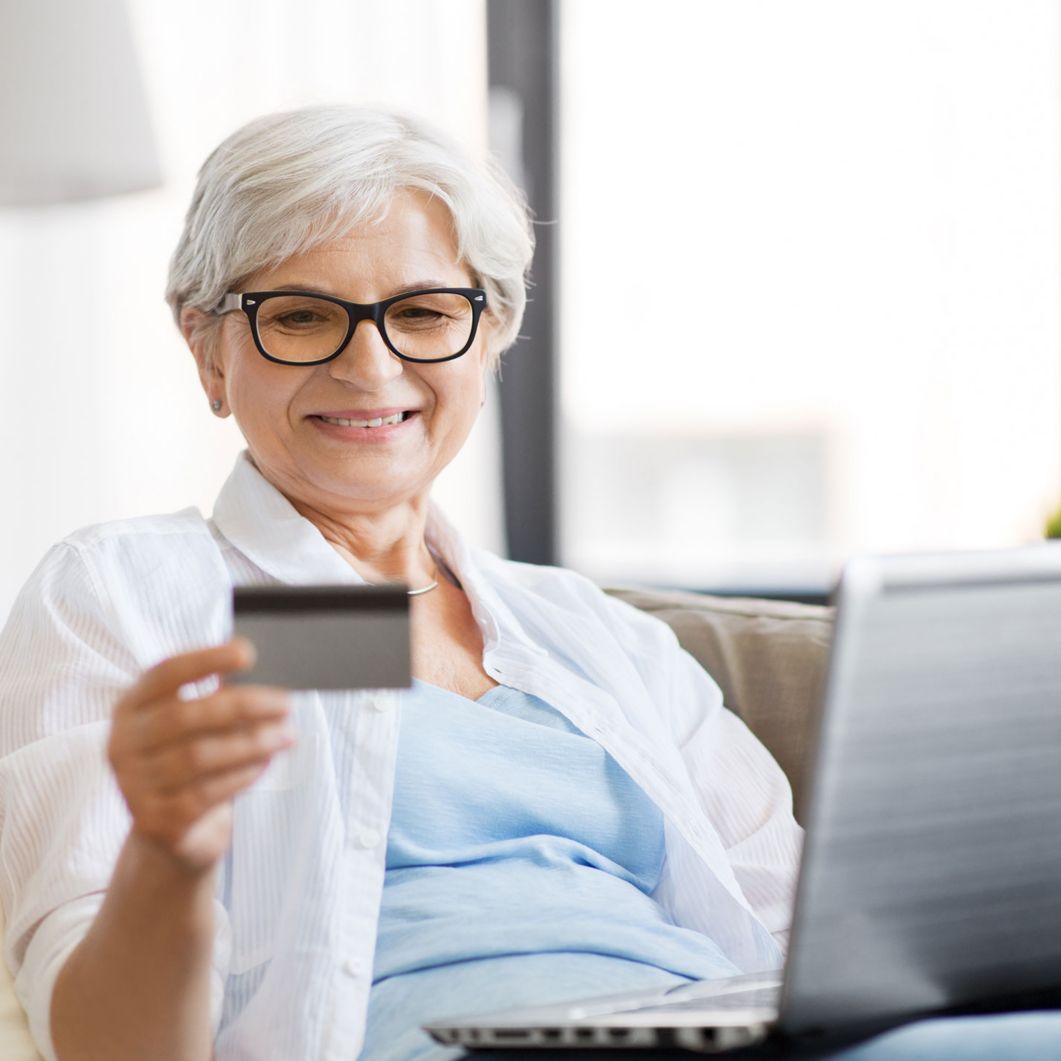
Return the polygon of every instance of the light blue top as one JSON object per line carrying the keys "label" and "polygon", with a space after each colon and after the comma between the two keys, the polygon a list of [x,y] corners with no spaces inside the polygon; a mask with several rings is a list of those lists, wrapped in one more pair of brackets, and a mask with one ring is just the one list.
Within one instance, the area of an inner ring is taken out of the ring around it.
{"label": "light blue top", "polygon": [[666,855],[661,812],[603,749],[542,700],[503,685],[475,701],[419,681],[403,701],[394,801],[363,1058],[434,1056],[437,1049],[416,1027],[430,1019],[721,976],[738,972],[709,938],[671,923],[652,897]]}

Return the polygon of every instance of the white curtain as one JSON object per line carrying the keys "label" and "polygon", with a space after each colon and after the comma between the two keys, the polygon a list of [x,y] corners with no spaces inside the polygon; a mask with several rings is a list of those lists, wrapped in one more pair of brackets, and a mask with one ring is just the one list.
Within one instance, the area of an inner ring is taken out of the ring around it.
{"label": "white curtain", "polygon": [[[158,191],[93,203],[0,213],[0,477],[4,490],[0,536],[0,621],[33,566],[50,544],[83,524],[198,505],[206,514],[242,442],[232,421],[218,422],[209,411],[190,357],[162,299],[168,258],[177,239],[198,166],[221,139],[247,120],[268,112],[314,102],[346,101],[390,104],[432,119],[478,152],[486,148],[485,0],[231,0],[188,0],[178,5],[135,0],[129,3],[167,182]],[[471,540],[493,549],[502,548],[497,402],[490,402],[470,442],[436,486],[435,497]]]}

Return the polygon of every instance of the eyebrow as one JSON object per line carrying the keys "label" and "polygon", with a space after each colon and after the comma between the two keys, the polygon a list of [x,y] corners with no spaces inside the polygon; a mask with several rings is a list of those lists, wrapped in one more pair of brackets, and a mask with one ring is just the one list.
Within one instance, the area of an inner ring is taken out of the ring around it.
{"label": "eyebrow", "polygon": [[[390,294],[384,296],[380,301],[399,295],[427,289],[438,288],[475,286],[469,283],[454,284],[435,278],[428,278],[403,283],[392,290]],[[332,295],[332,297],[343,298],[347,296],[330,291],[326,285],[292,282],[277,285],[270,290],[288,290]]]}

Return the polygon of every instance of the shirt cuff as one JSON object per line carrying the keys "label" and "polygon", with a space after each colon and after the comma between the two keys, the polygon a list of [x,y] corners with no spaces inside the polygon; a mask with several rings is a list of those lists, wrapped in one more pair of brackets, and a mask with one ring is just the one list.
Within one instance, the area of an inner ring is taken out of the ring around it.
{"label": "shirt cuff", "polygon": [[56,979],[71,953],[85,936],[104,900],[104,892],[87,895],[63,904],[43,919],[34,931],[15,980],[15,991],[27,1015],[30,1031],[38,1050],[46,1061],[58,1061],[51,1036],[50,1023],[51,1001]]}
{"label": "shirt cuff", "polygon": [[[44,918],[34,932],[15,980],[15,992],[26,1013],[31,1035],[44,1061],[58,1061],[51,1035],[50,1010],[55,983],[62,968],[72,952],[85,936],[103,904],[105,892],[87,895],[63,904]],[[210,982],[210,1010],[212,1037],[216,1039],[223,1013],[224,987],[231,954],[231,933],[228,916],[222,904],[214,899],[214,909],[216,926]]]}

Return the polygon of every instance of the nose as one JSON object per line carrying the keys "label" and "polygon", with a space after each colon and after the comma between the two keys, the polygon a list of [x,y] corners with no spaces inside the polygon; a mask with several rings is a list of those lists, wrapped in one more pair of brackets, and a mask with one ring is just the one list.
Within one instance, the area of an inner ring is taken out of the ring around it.
{"label": "nose", "polygon": [[372,391],[381,389],[403,373],[403,362],[388,348],[375,324],[370,319],[357,322],[353,336],[340,355],[327,365],[331,375],[335,378],[352,384],[363,390]]}

